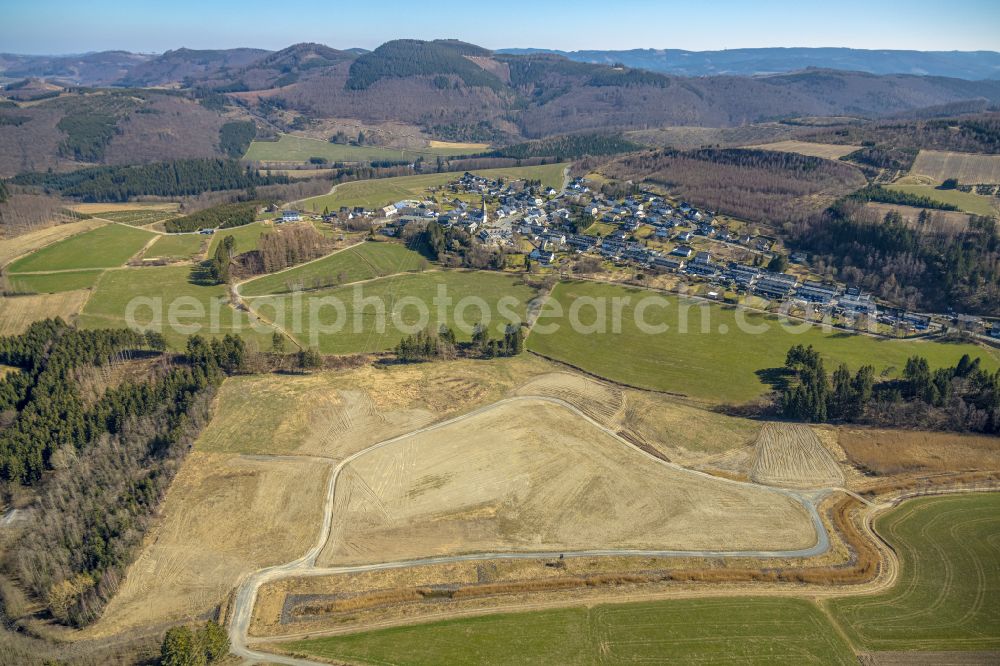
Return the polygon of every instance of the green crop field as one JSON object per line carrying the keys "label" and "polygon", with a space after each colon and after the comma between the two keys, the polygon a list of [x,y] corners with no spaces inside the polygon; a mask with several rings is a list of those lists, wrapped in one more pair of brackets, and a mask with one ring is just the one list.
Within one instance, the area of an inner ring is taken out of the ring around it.
{"label": "green crop field", "polygon": [[420,156],[429,157],[469,154],[482,151],[461,147],[423,147],[418,150],[385,148],[376,146],[355,146],[331,143],[327,141],[294,135],[282,134],[277,141],[253,141],[244,156],[245,160],[260,161],[307,161],[314,156],[324,158],[331,162],[382,161],[398,161],[413,160]]}
{"label": "green crop field", "polygon": [[[436,329],[440,323],[454,324],[457,310],[469,328],[486,318],[483,308],[488,308],[491,336],[500,336],[508,319],[524,320],[526,303],[534,296],[534,289],[519,283],[515,277],[503,273],[466,271],[435,271],[422,273],[407,273],[383,278],[362,284],[299,294],[259,297],[247,301],[254,310],[267,320],[280,321],[304,344],[318,347],[321,352],[339,354],[382,351],[394,347],[405,334],[393,321],[402,323],[403,327],[415,326],[420,320],[419,303],[426,306],[427,321],[423,324]],[[433,301],[439,294],[439,287],[452,302],[441,308]],[[458,339],[469,340],[472,332],[455,329]],[[385,313],[381,318],[375,315],[378,307]],[[372,304],[365,305],[362,299],[373,299]],[[500,303],[502,297],[511,297],[511,301]],[[476,301],[462,301],[468,297],[477,297]],[[338,311],[336,303],[343,303],[343,309]],[[384,325],[377,325],[380,318]]]}
{"label": "green crop field", "polygon": [[[803,332],[794,334],[773,317],[736,308],[660,294],[636,288],[589,282],[559,283],[551,294],[565,315],[558,319],[546,316],[554,305],[547,303],[527,342],[528,349],[610,379],[643,388],[680,393],[713,402],[745,401],[760,395],[767,387],[756,372],[782,366],[788,349],[795,344],[812,345],[832,361],[845,362],[853,368],[866,364],[874,365],[878,374],[895,375],[912,355],[924,355],[933,367],[955,364],[964,353],[981,357],[985,368],[998,368],[997,351],[973,345],[877,339],[838,331],[824,333],[820,327],[791,322]],[[585,326],[596,321],[591,299],[606,303],[605,332],[577,332],[570,325],[572,308],[577,308],[576,320]],[[659,333],[643,333],[636,324],[636,304],[645,296],[660,297],[642,313],[644,321],[652,326],[667,325],[670,329]],[[614,297],[631,299],[621,307],[621,331],[613,332]],[[541,325],[559,324],[556,333],[545,334]],[[746,332],[749,326],[766,328],[765,333]],[[707,328],[703,329],[703,313],[707,314]],[[685,316],[687,333],[682,331]]]}
{"label": "green crop field", "polygon": [[[335,210],[342,206],[361,206],[371,209],[378,208],[402,199],[417,198],[423,196],[428,188],[440,186],[461,178],[461,173],[452,172],[417,175],[349,182],[338,185],[331,193],[303,200],[300,204],[305,210],[321,212],[326,208]],[[551,164],[542,166],[502,168],[498,169],[476,170],[474,173],[493,178],[502,177],[513,179],[539,179],[545,187],[562,188],[565,164]]]}
{"label": "green crop field", "polygon": [[295,653],[360,664],[387,664],[414,666],[437,664],[602,664],[683,663],[856,664],[855,656],[814,605],[804,600],[777,598],[729,598],[665,601],[517,613],[436,622],[420,626],[393,628],[358,634],[287,642],[281,645]]}
{"label": "green crop field", "polygon": [[846,598],[828,601],[829,607],[856,646],[871,650],[1000,650],[1000,493],[921,498],[908,501],[877,519],[875,526],[899,554],[901,566],[899,578],[890,590],[875,596]]}
{"label": "green crop field", "polygon": [[40,249],[8,265],[8,273],[35,272],[97,268],[109,268],[123,265],[145,245],[155,235],[142,229],[118,224],[110,224],[99,228],[73,236]]}
{"label": "green crop field", "polygon": [[930,185],[893,184],[885,186],[890,189],[920,196],[925,196],[933,200],[957,206],[960,210],[970,213],[981,215],[998,215],[997,198],[958,190],[942,190]]}
{"label": "green crop field", "polygon": [[133,323],[141,327],[149,326],[164,333],[170,347],[176,350],[183,349],[188,335],[196,333],[206,336],[219,337],[227,333],[236,333],[248,340],[256,339],[262,349],[270,349],[272,329],[255,331],[250,327],[247,314],[238,312],[229,305],[226,287],[222,285],[202,286],[191,282],[192,266],[148,267],[106,271],[99,280],[79,319],[82,328],[124,327],[128,324],[129,304],[134,303]]}
{"label": "green crop field", "polygon": [[9,281],[14,290],[20,292],[43,293],[54,293],[89,288],[93,286],[101,275],[102,270],[85,270],[81,271],[69,271],[50,273],[43,273],[19,275],[15,274],[9,276]]}
{"label": "green crop field", "polygon": [[241,287],[241,294],[245,296],[258,296],[290,292],[297,288],[306,289],[333,284],[341,284],[380,277],[397,273],[424,270],[428,265],[427,260],[419,254],[397,243],[385,242],[365,242],[335,253],[321,259],[280,272],[251,280]]}
{"label": "green crop field", "polygon": [[196,257],[207,240],[205,236],[198,234],[171,234],[160,236],[143,256],[150,259],[157,258],[191,259]]}

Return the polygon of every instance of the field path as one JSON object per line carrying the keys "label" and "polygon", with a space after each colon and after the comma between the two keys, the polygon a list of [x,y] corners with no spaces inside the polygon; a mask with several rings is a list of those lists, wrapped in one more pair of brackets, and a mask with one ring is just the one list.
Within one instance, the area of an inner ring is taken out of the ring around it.
{"label": "field path", "polygon": [[[753,557],[768,558],[811,557],[827,551],[830,546],[829,538],[815,505],[830,490],[822,490],[807,494],[781,488],[768,488],[752,483],[721,478],[665,461],[637,447],[611,429],[592,418],[569,402],[554,397],[525,395],[505,398],[463,414],[376,443],[343,459],[332,468],[324,504],[324,517],[316,544],[300,558],[287,563],[262,569],[244,578],[239,584],[233,602],[229,631],[232,652],[244,659],[295,666],[315,665],[322,662],[263,652],[250,647],[248,633],[259,588],[266,583],[288,577],[314,576],[384,570],[423,565],[494,559],[534,559],[550,557],[637,556],[670,557],[686,556],[703,557]],[[362,565],[318,568],[314,564],[330,538],[337,482],[344,469],[352,462],[370,453],[417,435],[436,430],[487,412],[505,404],[525,400],[547,402],[561,406],[630,449],[656,463],[681,472],[710,479],[715,482],[761,489],[799,501],[811,517],[817,536],[816,544],[809,548],[791,551],[707,551],[608,549],[565,552],[537,552],[473,553]]]}

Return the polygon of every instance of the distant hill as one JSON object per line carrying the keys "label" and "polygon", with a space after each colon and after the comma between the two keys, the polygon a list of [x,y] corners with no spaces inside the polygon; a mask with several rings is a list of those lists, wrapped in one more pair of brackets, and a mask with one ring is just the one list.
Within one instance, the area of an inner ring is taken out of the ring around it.
{"label": "distant hill", "polygon": [[[619,152],[624,146],[582,137],[668,127],[735,128],[764,123],[794,123],[798,128],[820,117],[859,122],[892,118],[925,119],[982,112],[1000,107],[1000,81],[813,68],[759,76],[681,76],[615,63],[588,63],[546,52],[521,55],[495,52],[456,40],[392,40],[369,52],[334,49],[321,44],[301,43],[273,52],[254,49],[202,50],[180,49],[157,56],[140,56],[114,84],[83,91],[59,83],[63,79],[29,76],[10,80],[0,97],[0,155],[0,175],[24,170],[65,169],[82,163],[119,164],[174,158],[219,156],[221,126],[232,121],[253,119],[263,135],[293,131],[313,132],[315,138],[328,138],[336,123],[403,128],[409,135],[464,142],[487,142],[498,148],[561,135],[574,134],[574,139],[516,147],[523,154]],[[68,72],[72,61],[75,75],[110,77],[130,63],[130,54],[111,52],[61,59],[0,59],[4,72],[31,70]],[[948,141],[947,132],[936,132],[935,144]]]}
{"label": "distant hill", "polygon": [[116,84],[130,86],[149,86],[200,79],[206,76],[220,76],[229,71],[244,67],[267,56],[270,52],[265,50],[246,48],[219,50],[195,50],[183,48],[163,53],[133,67],[126,75],[119,78]]}
{"label": "distant hill", "polygon": [[735,75],[742,76],[792,72],[810,67],[865,72],[873,74],[906,74],[940,76],[973,80],[1000,79],[1000,53],[989,51],[960,52],[951,51],[868,50],[844,48],[749,48],[717,51],[690,51],[675,49],[639,49],[616,51],[585,50],[577,51],[562,51],[542,49],[500,49],[497,53],[528,55],[542,53],[559,54],[573,61],[606,64],[620,63],[628,67],[685,76]]}
{"label": "distant hill", "polygon": [[105,51],[78,55],[52,56],[30,56],[7,54],[0,54],[0,82],[28,78],[43,78],[77,85],[100,86],[111,85],[121,80],[134,68],[154,58],[154,55],[129,53],[124,51]]}

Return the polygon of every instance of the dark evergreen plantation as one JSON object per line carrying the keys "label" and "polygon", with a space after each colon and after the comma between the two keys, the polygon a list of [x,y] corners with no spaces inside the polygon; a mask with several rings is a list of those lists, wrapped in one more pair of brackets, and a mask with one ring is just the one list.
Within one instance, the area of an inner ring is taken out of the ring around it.
{"label": "dark evergreen plantation", "polygon": [[82,169],[66,173],[29,173],[16,176],[10,181],[17,185],[39,188],[50,193],[55,193],[89,202],[123,202],[134,196],[190,196],[212,191],[234,190],[274,184],[286,184],[290,180],[284,176],[262,176],[257,170],[241,166],[236,160],[216,159],[185,159],[142,165],[96,167]]}
{"label": "dark evergreen plantation", "polygon": [[909,358],[900,379],[877,381],[874,366],[865,365],[852,375],[845,364],[840,364],[830,378],[820,354],[810,346],[795,345],[788,352],[784,368],[795,378],[780,394],[780,407],[785,417],[812,422],[856,422],[876,425],[993,433],[1000,433],[1000,371],[990,373],[980,367],[980,359],[963,356],[955,367],[931,370],[927,360],[919,355]]}
{"label": "dark evergreen plantation", "polygon": [[[9,568],[57,621],[80,627],[96,619],[119,585],[158,504],[201,427],[207,422],[211,396],[225,375],[242,369],[244,349],[241,339],[229,336],[212,342],[197,336],[190,337],[185,356],[174,358],[162,355],[163,336],[124,330],[80,331],[57,319],[34,323],[23,335],[0,338],[0,363],[19,368],[0,381],[0,477],[9,490],[14,485],[36,486],[38,494],[34,512]],[[125,354],[141,356],[152,364],[120,381],[86,382],[116,362]]]}

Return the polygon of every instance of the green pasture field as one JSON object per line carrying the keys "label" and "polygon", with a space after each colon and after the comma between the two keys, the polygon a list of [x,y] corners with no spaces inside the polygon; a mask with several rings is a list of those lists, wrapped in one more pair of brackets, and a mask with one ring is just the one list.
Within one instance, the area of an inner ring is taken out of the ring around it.
{"label": "green pasture field", "polygon": [[583,233],[588,235],[597,236],[604,236],[608,235],[618,228],[614,225],[601,222],[593,222]]}
{"label": "green pasture field", "polygon": [[101,270],[85,270],[48,273],[26,274],[22,275],[14,274],[8,276],[9,282],[14,290],[20,292],[45,293],[53,293],[90,288],[96,283],[102,272]]}
{"label": "green pasture field", "polygon": [[[330,193],[298,202],[304,210],[320,212],[327,208],[334,212],[341,206],[361,206],[371,209],[378,208],[403,199],[420,198],[424,196],[427,189],[443,185],[461,178],[461,173],[451,172],[347,182],[339,185]],[[513,179],[539,179],[545,187],[562,188],[564,164],[550,164],[550,165],[479,170],[474,173],[493,178],[502,177]]]}
{"label": "green pasture field", "polygon": [[[246,225],[217,230],[212,234],[207,256],[211,257],[219,243],[228,235],[232,235],[236,242],[236,253],[238,254],[256,249],[260,238],[264,233],[275,230],[274,224],[257,221]],[[198,235],[199,239],[205,236]]]}
{"label": "green pasture field", "polygon": [[282,134],[277,141],[253,141],[242,159],[265,162],[280,161],[307,161],[312,157],[324,157],[330,162],[384,161],[401,161],[415,159],[419,156],[430,157],[470,154],[482,151],[465,148],[443,147],[438,148],[424,147],[418,150],[386,148],[377,146],[355,146],[331,143],[327,141],[294,135]]}
{"label": "green pasture field", "polygon": [[131,257],[141,250],[153,236],[151,232],[138,228],[117,224],[109,224],[89,231],[75,235],[42,248],[11,263],[7,269],[7,273],[38,272],[99,268],[110,268],[124,265]]}
{"label": "green pasture field", "polygon": [[[137,298],[152,299],[151,303],[136,308],[133,317],[135,325],[162,331],[171,349],[182,350],[186,344],[187,336],[197,333],[209,337],[220,337],[227,333],[239,334],[247,340],[255,340],[261,349],[270,349],[272,329],[268,328],[258,333],[251,328],[247,314],[236,311],[228,302],[226,285],[201,286],[192,282],[192,267],[188,265],[175,266],[155,266],[106,271],[99,280],[79,319],[81,328],[99,328],[122,327],[128,325],[127,310],[130,302]],[[171,307],[173,312],[177,326],[171,325]]]}
{"label": "green pasture field", "polygon": [[358,245],[336,252],[321,259],[277,273],[263,276],[252,280],[241,286],[240,293],[244,296],[259,296],[291,292],[296,288],[307,289],[322,285],[324,280],[331,280],[340,284],[375,278],[397,273],[425,270],[428,266],[427,260],[419,254],[399,244],[390,242],[364,242]]}
{"label": "green pasture field", "polygon": [[295,641],[279,644],[290,652],[349,663],[418,666],[437,664],[473,665],[506,663],[529,664],[619,664],[656,663],[710,664],[747,663],[802,665],[807,663],[856,664],[853,652],[814,605],[808,601],[786,598],[718,598],[662,601],[506,614],[442,621],[417,626],[393,628],[349,635]]}
{"label": "green pasture field", "polygon": [[933,186],[925,185],[891,184],[886,188],[911,194],[928,197],[933,200],[957,206],[960,210],[977,215],[997,215],[996,198],[958,190],[942,190]]}
{"label": "green pasture field", "polygon": [[[566,282],[556,285],[551,297],[562,307],[563,317],[558,319],[547,316],[555,306],[547,302],[527,341],[528,349],[606,378],[643,388],[674,392],[715,403],[747,401],[756,397],[769,388],[757,373],[782,367],[789,347],[798,344],[813,345],[829,360],[828,371],[834,370],[833,362],[845,362],[853,369],[871,363],[879,374],[894,376],[902,370],[908,357],[918,354],[927,358],[932,367],[954,365],[964,353],[981,357],[985,368],[998,368],[998,352],[977,345],[879,339],[840,331],[825,332],[819,327],[789,321],[789,328],[802,329],[801,333],[790,332],[775,317],[716,304],[615,285],[589,282]],[[575,331],[570,324],[571,308],[578,307],[576,320],[585,325],[597,322],[590,298],[605,303],[604,332]],[[644,321],[651,326],[669,325],[665,332],[645,333],[636,325],[635,306],[645,296],[660,297],[642,313]],[[614,297],[631,299],[621,307],[621,332],[613,332]],[[758,334],[742,331],[737,321],[756,327],[766,325],[766,331]],[[557,332],[545,335],[543,325],[559,324]],[[686,315],[688,332],[678,332]],[[707,328],[702,326],[707,312]]]}
{"label": "green pasture field", "polygon": [[877,595],[834,599],[825,603],[857,647],[873,651],[1000,650],[1000,493],[978,493],[909,500],[876,520],[875,528],[894,548],[900,559],[900,575],[891,589]]}
{"label": "green pasture field", "polygon": [[145,254],[145,258],[193,259],[198,255],[200,250],[207,240],[205,236],[198,234],[169,234],[160,236]]}
{"label": "green pasture field", "polygon": [[[501,297],[513,297],[513,301],[506,304],[513,320],[524,321],[527,302],[535,295],[534,289],[518,282],[514,276],[495,272],[465,271],[435,271],[420,273],[406,273],[375,280],[361,284],[297,294],[260,297],[246,301],[254,311],[270,321],[283,320],[299,341],[308,346],[317,346],[321,352],[335,354],[374,352],[392,349],[405,335],[393,321],[401,322],[404,328],[419,323],[419,309],[415,302],[426,304],[428,318],[424,325],[436,329],[441,322],[454,327],[456,308],[461,304],[462,318],[469,328],[485,319],[482,309],[461,301],[467,297],[478,297],[489,310],[491,336],[499,338],[508,320],[499,309]],[[383,326],[379,327],[375,304],[363,305],[363,299],[375,299],[384,311]],[[442,313],[434,300],[439,295],[439,287],[445,290],[445,296],[451,300]],[[459,340],[469,340],[472,332],[455,329]],[[330,297],[343,304],[343,311],[339,313]],[[339,320],[341,329],[334,330]]]}

